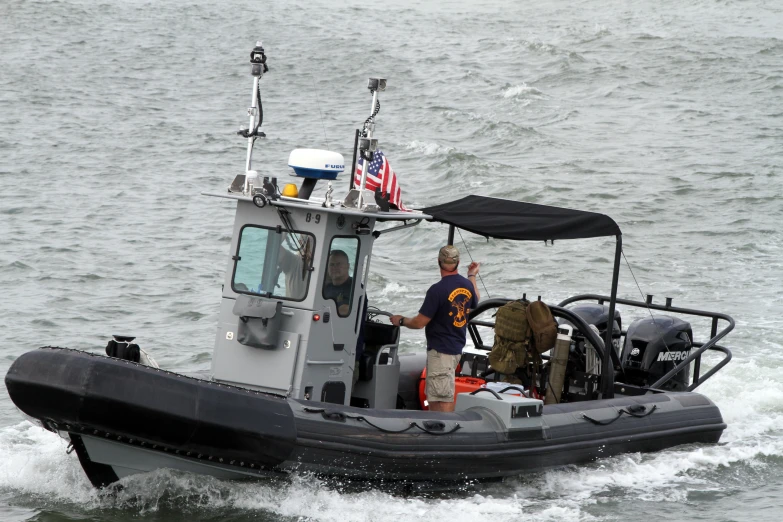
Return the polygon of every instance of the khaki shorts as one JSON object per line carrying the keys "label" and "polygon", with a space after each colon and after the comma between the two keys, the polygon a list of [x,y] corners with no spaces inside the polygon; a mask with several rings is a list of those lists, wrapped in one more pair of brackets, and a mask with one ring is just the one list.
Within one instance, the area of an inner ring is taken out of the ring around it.
{"label": "khaki shorts", "polygon": [[433,349],[427,351],[427,369],[425,393],[429,402],[453,402],[455,393],[455,372],[461,356],[457,355],[443,354]]}

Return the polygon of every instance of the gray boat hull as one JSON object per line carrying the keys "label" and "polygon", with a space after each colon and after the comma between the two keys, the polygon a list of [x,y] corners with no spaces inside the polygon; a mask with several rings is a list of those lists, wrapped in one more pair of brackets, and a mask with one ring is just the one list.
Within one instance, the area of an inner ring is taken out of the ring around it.
{"label": "gray boat hull", "polygon": [[17,359],[5,378],[12,401],[27,415],[39,421],[47,429],[69,435],[87,476],[98,488],[129,475],[167,467],[229,479],[257,476],[275,476],[298,470],[333,476],[379,478],[386,480],[439,481],[497,478],[550,467],[586,462],[620,453],[656,451],[686,443],[716,443],[726,426],[716,405],[697,393],[664,393],[546,406],[541,415],[520,419],[511,430],[491,409],[479,407],[453,413],[401,410],[377,410],[290,399],[146,367],[135,363],[68,349],[47,348],[30,352]]}

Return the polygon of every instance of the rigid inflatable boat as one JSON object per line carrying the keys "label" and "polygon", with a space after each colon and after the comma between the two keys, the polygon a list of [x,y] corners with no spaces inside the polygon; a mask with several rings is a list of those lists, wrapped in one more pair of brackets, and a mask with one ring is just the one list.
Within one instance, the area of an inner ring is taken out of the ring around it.
{"label": "rigid inflatable boat", "polygon": [[[685,443],[717,443],[726,426],[716,405],[693,390],[731,360],[730,350],[717,344],[735,325],[728,315],[662,304],[616,298],[622,244],[620,227],[604,214],[469,195],[459,200],[415,211],[400,210],[383,190],[367,190],[367,171],[354,183],[357,158],[368,166],[379,153],[373,130],[386,80],[370,78],[371,115],[357,133],[349,192],[341,201],[333,197],[332,182],[345,167],[342,154],[305,148],[292,152],[288,163],[302,184],[278,188],[277,178],[260,178],[251,167],[253,144],[261,134],[260,81],[266,71],[266,58],[260,44],[251,52],[252,98],[245,174],[235,177],[227,192],[211,195],[236,201],[236,214],[224,282],[210,379],[196,378],[160,369],[129,337],[115,337],[102,355],[52,346],[25,353],[14,362],[5,379],[10,398],[32,421],[68,439],[91,483],[100,488],[133,474],[168,468],[227,478],[277,476],[300,470],[330,476],[412,481],[457,481],[496,478],[628,452],[656,451]],[[458,392],[454,413],[429,412],[420,390],[426,355],[399,351],[400,330],[387,322],[388,313],[368,306],[367,286],[373,243],[382,236],[426,221],[448,225],[448,245],[458,229],[488,237],[531,242],[615,236],[616,246],[610,295],[579,295],[549,307],[559,326],[557,344],[534,365],[522,365],[511,375],[500,373],[490,365],[495,311],[512,299],[486,299],[466,316],[470,339],[457,372]],[[703,341],[695,340],[689,319],[711,321],[711,336]],[[624,326],[620,308],[640,308],[646,317]],[[723,355],[708,372],[701,373],[702,356],[709,350]],[[348,259],[348,274],[335,273],[328,262],[336,256]],[[323,199],[310,196],[319,179],[329,184]]]}

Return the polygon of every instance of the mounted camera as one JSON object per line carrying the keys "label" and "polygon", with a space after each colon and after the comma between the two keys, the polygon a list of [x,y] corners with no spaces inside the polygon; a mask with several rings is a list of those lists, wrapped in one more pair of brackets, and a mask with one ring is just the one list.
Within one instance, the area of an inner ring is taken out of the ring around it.
{"label": "mounted camera", "polygon": [[358,146],[360,151],[361,156],[367,161],[370,162],[374,159],[374,153],[377,149],[378,143],[378,139],[366,138],[360,138]]}
{"label": "mounted camera", "polygon": [[251,76],[260,77],[264,73],[268,72],[268,67],[266,64],[266,58],[262,44],[262,42],[258,41],[250,54],[251,70]]}
{"label": "mounted camera", "polygon": [[368,89],[373,92],[378,91],[382,92],[386,90],[387,80],[384,78],[369,78],[368,85]]}

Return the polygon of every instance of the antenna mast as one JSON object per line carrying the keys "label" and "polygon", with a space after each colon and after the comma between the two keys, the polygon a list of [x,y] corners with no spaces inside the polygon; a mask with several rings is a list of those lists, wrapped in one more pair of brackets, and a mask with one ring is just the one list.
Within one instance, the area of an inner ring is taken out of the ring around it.
{"label": "antenna mast", "polygon": [[[375,126],[375,118],[380,109],[380,104],[378,100],[378,93],[386,90],[387,80],[383,78],[369,78],[368,84],[368,88],[372,94],[372,98],[371,111],[370,115],[364,123],[358,143],[359,154],[364,161],[360,183],[358,187],[350,191],[348,196],[344,202],[345,206],[354,206],[358,209],[363,209],[367,204],[365,190],[368,169],[374,157],[374,153],[377,149],[377,139],[372,138]],[[369,201],[374,202],[374,198]]]}
{"label": "antenna mast", "polygon": [[239,131],[239,134],[247,138],[246,174],[245,179],[244,192],[248,191],[248,183],[251,182],[249,174],[251,170],[253,146],[256,138],[265,136],[264,132],[258,132],[263,120],[263,112],[260,95],[260,80],[264,73],[268,72],[267,59],[261,41],[257,41],[256,45],[250,53],[251,73],[253,77],[253,88],[251,96],[251,105],[248,109],[249,122],[247,130],[243,129]]}

